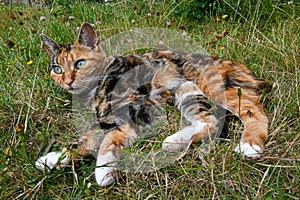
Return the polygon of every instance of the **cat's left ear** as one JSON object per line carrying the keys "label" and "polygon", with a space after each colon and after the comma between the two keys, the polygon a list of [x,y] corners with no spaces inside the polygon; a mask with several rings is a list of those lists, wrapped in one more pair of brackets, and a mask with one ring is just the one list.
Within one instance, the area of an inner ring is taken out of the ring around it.
{"label": "cat's left ear", "polygon": [[43,34],[42,35],[41,33],[40,38],[43,44],[43,46],[49,55],[51,57],[58,53],[60,48],[60,45],[52,39],[47,36]]}
{"label": "cat's left ear", "polygon": [[83,23],[80,29],[80,31],[77,42],[82,45],[86,46],[92,49],[93,49],[98,45],[95,31],[94,31],[92,26],[88,23]]}

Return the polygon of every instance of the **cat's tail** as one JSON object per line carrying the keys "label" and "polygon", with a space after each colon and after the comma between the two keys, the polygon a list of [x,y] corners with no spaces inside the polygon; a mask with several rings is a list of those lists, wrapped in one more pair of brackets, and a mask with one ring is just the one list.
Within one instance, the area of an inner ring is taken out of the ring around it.
{"label": "cat's tail", "polygon": [[255,76],[253,72],[244,65],[239,63],[228,61],[223,61],[222,65],[223,69],[224,67],[226,68],[225,73],[222,74],[224,80],[226,85],[229,87],[237,87],[242,89],[245,88],[251,89],[258,95],[262,94],[263,93],[269,93],[272,89],[272,84],[269,82]]}
{"label": "cat's tail", "polygon": [[256,89],[260,92],[258,93],[270,93],[272,89],[273,86],[272,83],[269,82],[262,79],[257,79],[255,82]]}

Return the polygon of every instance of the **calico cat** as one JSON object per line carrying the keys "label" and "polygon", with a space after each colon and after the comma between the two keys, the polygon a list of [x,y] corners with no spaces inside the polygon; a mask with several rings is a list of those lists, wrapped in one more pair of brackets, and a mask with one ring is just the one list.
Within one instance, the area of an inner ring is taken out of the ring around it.
{"label": "calico cat", "polygon": [[[268,118],[260,102],[262,90],[269,87],[268,83],[254,76],[252,72],[245,66],[241,64],[208,56],[177,51],[154,51],[139,56],[135,55],[124,56],[107,56],[98,45],[95,32],[89,23],[84,23],[81,27],[77,41],[68,45],[60,45],[50,38],[42,34],[40,37],[47,52],[51,58],[49,72],[51,77],[58,85],[72,94],[82,96],[88,99],[89,104],[94,109],[98,119],[98,126],[91,130],[80,139],[83,145],[76,154],[80,156],[95,151],[97,159],[95,173],[97,183],[101,186],[111,185],[115,179],[116,162],[119,158],[119,152],[124,147],[128,147],[139,138],[139,129],[151,124],[151,109],[153,105],[163,106],[167,104],[176,107],[184,118],[188,121],[189,125],[165,139],[162,144],[162,148],[167,151],[172,151],[184,148],[191,142],[197,142],[220,133],[219,119],[214,112],[214,107],[211,102],[229,111],[240,118],[245,125],[240,144],[236,147],[235,151],[249,157],[258,158],[263,152],[268,132]],[[71,159],[71,155],[66,155],[62,160],[60,152],[51,152],[37,160],[35,164],[38,169],[53,168],[59,160],[60,165],[64,165]],[[127,77],[127,79],[135,78],[148,79],[144,85],[135,86],[124,80],[121,84],[117,84],[129,70],[133,70],[132,77]],[[100,130],[105,131],[105,137],[97,139],[96,132]],[[142,78],[139,73],[135,73],[135,69],[142,70]]]}

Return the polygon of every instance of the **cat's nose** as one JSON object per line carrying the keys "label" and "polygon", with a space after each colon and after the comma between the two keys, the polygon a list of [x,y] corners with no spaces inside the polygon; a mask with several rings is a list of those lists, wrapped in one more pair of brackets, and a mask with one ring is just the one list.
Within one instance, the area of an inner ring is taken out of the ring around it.
{"label": "cat's nose", "polygon": [[74,81],[74,79],[66,79],[64,80],[65,84],[68,84],[66,85],[71,86]]}

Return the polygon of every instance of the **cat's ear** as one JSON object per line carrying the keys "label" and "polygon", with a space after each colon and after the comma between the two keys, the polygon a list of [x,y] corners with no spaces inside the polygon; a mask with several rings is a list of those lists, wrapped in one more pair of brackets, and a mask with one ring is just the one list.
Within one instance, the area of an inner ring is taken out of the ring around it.
{"label": "cat's ear", "polygon": [[40,38],[43,43],[43,46],[45,50],[46,50],[50,57],[51,57],[59,52],[60,46],[59,44],[54,41],[54,40],[43,34],[42,35],[41,33]]}
{"label": "cat's ear", "polygon": [[92,49],[94,49],[98,44],[97,45],[97,40],[95,31],[94,31],[92,26],[88,23],[83,23],[80,29],[80,31],[77,42],[82,45],[86,46]]}

